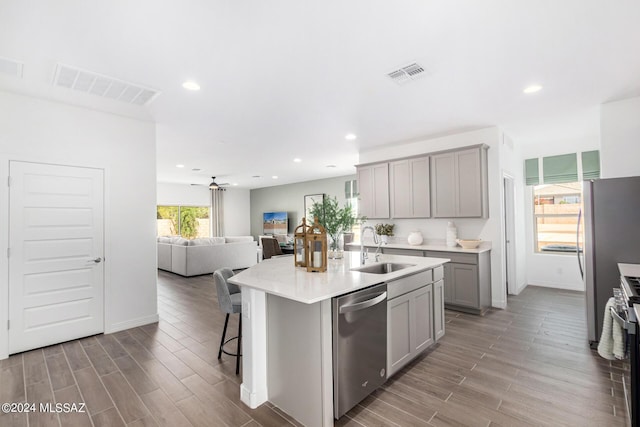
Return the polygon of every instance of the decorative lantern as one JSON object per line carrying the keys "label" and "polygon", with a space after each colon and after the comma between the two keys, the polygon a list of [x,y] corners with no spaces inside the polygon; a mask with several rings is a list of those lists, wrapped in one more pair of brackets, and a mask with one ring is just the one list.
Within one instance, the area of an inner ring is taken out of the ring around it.
{"label": "decorative lantern", "polygon": [[306,220],[303,216],[301,225],[296,228],[294,232],[294,260],[295,266],[307,267],[306,252],[307,242],[306,244],[307,232],[309,227],[306,223]]}
{"label": "decorative lantern", "polygon": [[318,222],[318,218],[316,217],[313,224],[308,227],[306,234],[306,264],[307,272],[325,272],[327,269],[327,234],[325,228]]}

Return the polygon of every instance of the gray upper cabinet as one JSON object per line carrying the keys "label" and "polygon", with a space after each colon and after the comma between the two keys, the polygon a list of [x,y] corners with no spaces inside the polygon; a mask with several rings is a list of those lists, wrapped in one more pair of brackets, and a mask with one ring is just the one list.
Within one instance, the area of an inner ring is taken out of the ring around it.
{"label": "gray upper cabinet", "polygon": [[435,154],[431,156],[432,213],[434,218],[446,218],[469,217],[488,218],[487,167],[487,146],[482,145],[472,148]]}
{"label": "gray upper cabinet", "polygon": [[357,167],[358,186],[360,194],[360,214],[364,215],[368,218],[390,218],[389,197],[389,172],[388,163],[382,163],[371,165]]}
{"label": "gray upper cabinet", "polygon": [[426,218],[430,216],[430,172],[429,156],[407,159],[395,161],[389,163],[390,195],[391,218]]}
{"label": "gray upper cabinet", "polygon": [[376,219],[397,218],[456,218],[460,217],[475,218],[488,218],[487,153],[488,145],[479,145],[384,162],[357,166],[357,175],[360,194],[360,213],[368,218]]}

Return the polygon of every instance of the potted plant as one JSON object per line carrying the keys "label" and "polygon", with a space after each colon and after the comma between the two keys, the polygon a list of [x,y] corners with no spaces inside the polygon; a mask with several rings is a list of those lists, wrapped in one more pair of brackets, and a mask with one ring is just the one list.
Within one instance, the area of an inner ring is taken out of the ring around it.
{"label": "potted plant", "polygon": [[393,230],[395,225],[393,224],[383,224],[379,223],[374,226],[375,231],[377,235],[379,235],[383,244],[386,244],[388,241],[388,236],[393,236]]}
{"label": "potted plant", "polygon": [[340,243],[340,238],[342,233],[351,231],[352,227],[356,224],[362,223],[367,218],[363,216],[356,216],[351,205],[347,203],[344,207],[340,208],[336,197],[325,197],[322,202],[318,202],[314,203],[311,209],[312,218],[307,218],[308,223],[312,223],[316,216],[319,222],[325,229],[331,240],[329,243],[330,251],[329,256],[332,258],[342,258],[342,249]]}

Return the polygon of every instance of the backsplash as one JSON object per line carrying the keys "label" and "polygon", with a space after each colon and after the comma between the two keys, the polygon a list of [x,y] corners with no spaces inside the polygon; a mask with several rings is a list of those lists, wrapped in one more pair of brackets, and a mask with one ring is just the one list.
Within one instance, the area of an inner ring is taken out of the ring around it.
{"label": "backsplash", "polygon": [[453,219],[374,219],[368,220],[363,224],[374,226],[378,223],[388,223],[395,224],[394,232],[394,236],[389,238],[389,243],[407,243],[407,238],[410,232],[417,230],[421,232],[425,240],[433,240],[444,241],[446,238],[446,229],[449,221],[453,221],[457,229],[457,236],[461,239],[474,239],[491,240],[492,233],[493,231],[487,219],[459,218]]}

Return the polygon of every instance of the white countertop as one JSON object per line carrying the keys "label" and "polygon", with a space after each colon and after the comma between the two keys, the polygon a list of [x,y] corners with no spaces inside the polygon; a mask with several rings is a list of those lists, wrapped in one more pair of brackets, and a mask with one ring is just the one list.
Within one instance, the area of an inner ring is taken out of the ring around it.
{"label": "white countertop", "polygon": [[622,276],[631,277],[640,277],[640,264],[634,264],[618,263],[618,267],[620,272]]}
{"label": "white countertop", "polygon": [[[439,251],[446,252],[469,253],[482,253],[491,250],[491,242],[487,241],[482,241],[478,248],[472,249],[465,249],[460,246],[449,247],[442,241],[435,241],[431,242],[427,241],[420,245],[410,245],[407,243],[393,243],[383,244],[381,248],[389,248],[406,249],[422,251]],[[372,240],[364,240],[364,246],[372,247],[377,246]],[[346,245],[350,247],[360,247],[360,243],[353,242]]]}
{"label": "white countertop", "polygon": [[[414,266],[386,274],[375,274],[352,271],[350,269],[360,267],[360,252],[353,252],[345,251],[343,260],[329,260],[327,271],[323,272],[308,273],[305,268],[294,266],[293,256],[271,258],[243,271],[229,279],[231,283],[256,289],[261,291],[307,304],[311,304],[373,285],[409,275],[441,265],[450,260],[443,258],[439,258],[387,255],[380,255],[380,263],[392,262],[416,264]],[[375,264],[374,257],[371,253],[365,265]]]}

